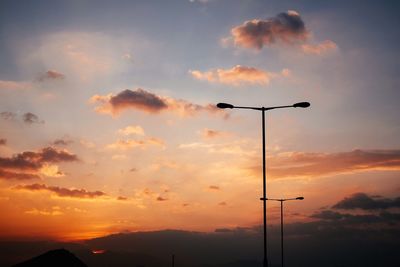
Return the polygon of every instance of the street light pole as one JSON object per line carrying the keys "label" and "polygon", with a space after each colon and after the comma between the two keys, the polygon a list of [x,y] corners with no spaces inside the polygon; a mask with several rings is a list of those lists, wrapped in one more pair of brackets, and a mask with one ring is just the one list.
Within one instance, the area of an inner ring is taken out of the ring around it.
{"label": "street light pole", "polygon": [[241,109],[246,109],[257,110],[262,112],[262,146],[263,162],[262,160],[263,166],[263,197],[259,199],[263,201],[263,238],[264,248],[263,253],[264,251],[263,266],[268,267],[267,250],[267,215],[266,217],[267,210],[266,199],[267,201],[266,192],[266,148],[265,143],[266,145],[265,125],[265,111],[281,108],[295,108],[299,107],[302,108],[306,108],[310,106],[310,102],[300,102],[292,105],[279,106],[267,107],[257,107],[239,106],[235,106],[231,104],[225,103],[219,103],[215,106],[222,109],[234,109],[232,108]]}
{"label": "street light pole", "polygon": [[266,212],[267,208],[266,201],[266,149],[265,144],[266,146],[265,137],[265,111],[266,110],[262,109],[262,141],[263,147],[262,145],[263,155],[263,234],[264,249],[263,254],[264,252],[263,259],[263,265],[264,267],[268,267],[267,254],[267,219]]}
{"label": "street light pole", "polygon": [[302,200],[305,198],[303,197],[295,197],[297,198],[281,199],[272,199],[268,198],[265,200],[279,201],[280,203],[280,210],[281,232],[281,267],[284,267],[284,253],[283,236],[283,231],[284,233],[283,227],[284,225],[283,220],[283,203],[284,201],[295,200]]}

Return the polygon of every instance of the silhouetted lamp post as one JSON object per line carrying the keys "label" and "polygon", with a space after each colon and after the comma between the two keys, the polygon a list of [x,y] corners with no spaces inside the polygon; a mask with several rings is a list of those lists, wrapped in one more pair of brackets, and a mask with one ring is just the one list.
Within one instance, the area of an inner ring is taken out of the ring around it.
{"label": "silhouetted lamp post", "polygon": [[262,146],[263,158],[263,197],[259,199],[263,201],[263,218],[264,240],[264,253],[263,266],[266,267],[268,266],[267,253],[267,234],[266,211],[266,168],[265,145],[265,111],[281,108],[306,108],[310,106],[310,102],[300,102],[292,105],[281,106],[267,107],[256,107],[236,106],[226,103],[218,103],[216,107],[223,109],[248,109],[260,111],[262,112],[262,142],[263,148]]}
{"label": "silhouetted lamp post", "polygon": [[268,198],[265,200],[275,201],[279,201],[280,203],[281,228],[281,267],[284,267],[284,253],[283,236],[283,203],[284,201],[297,200],[302,200],[305,198],[303,197],[296,197],[296,198],[278,199],[274,199]]}

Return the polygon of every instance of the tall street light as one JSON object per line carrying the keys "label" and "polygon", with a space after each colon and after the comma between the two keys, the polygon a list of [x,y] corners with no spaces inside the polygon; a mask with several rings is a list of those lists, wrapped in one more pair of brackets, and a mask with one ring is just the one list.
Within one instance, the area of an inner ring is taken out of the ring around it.
{"label": "tall street light", "polygon": [[231,104],[225,103],[218,103],[216,107],[223,109],[248,109],[260,111],[262,112],[262,137],[263,169],[263,197],[259,199],[263,201],[263,221],[264,243],[264,253],[263,266],[268,267],[267,252],[267,230],[266,207],[266,172],[265,139],[265,111],[281,108],[306,108],[310,106],[310,102],[301,102],[291,105],[282,106],[264,107],[255,107],[239,106],[235,106]]}
{"label": "tall street light", "polygon": [[279,201],[280,203],[281,228],[281,267],[284,267],[284,253],[283,236],[283,203],[284,201],[297,200],[302,200],[305,198],[303,197],[296,197],[296,198],[278,199],[267,198],[266,200],[275,201]]}

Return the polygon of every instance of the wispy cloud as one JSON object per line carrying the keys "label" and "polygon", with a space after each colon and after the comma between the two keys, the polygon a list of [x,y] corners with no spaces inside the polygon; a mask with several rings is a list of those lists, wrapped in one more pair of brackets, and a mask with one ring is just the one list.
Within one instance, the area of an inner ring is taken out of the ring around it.
{"label": "wispy cloud", "polygon": [[152,114],[160,113],[166,111],[170,111],[178,114],[182,116],[193,116],[200,112],[207,112],[213,114],[227,114],[225,113],[213,105],[209,104],[204,106],[192,103],[185,100],[171,98],[164,96],[160,96],[140,88],[133,91],[128,89],[127,89],[115,95],[111,94],[103,96],[99,95],[94,95],[89,102],[93,104],[98,104],[95,110],[100,113],[115,115],[129,109],[137,110]]}
{"label": "wispy cloud", "polygon": [[59,139],[57,139],[53,141],[53,145],[64,146],[66,146],[71,144],[75,141],[72,140],[63,138],[63,139],[61,138]]}
{"label": "wispy cloud", "polygon": [[72,189],[64,188],[56,186],[48,186],[44,184],[33,184],[29,185],[19,185],[14,188],[17,190],[38,191],[45,191],[53,193],[58,196],[60,197],[81,198],[86,198],[90,199],[102,197],[106,196],[106,193],[105,193],[101,191],[88,191],[84,189]]}
{"label": "wispy cloud", "polygon": [[286,68],[280,73],[269,72],[252,67],[237,65],[230,69],[214,69],[209,71],[203,72],[196,70],[190,70],[189,72],[195,79],[208,81],[209,82],[227,84],[235,86],[246,85],[250,84],[253,85],[267,85],[270,83],[271,79],[282,76],[286,76],[289,72]]}
{"label": "wispy cloud", "polygon": [[224,137],[228,135],[229,135],[229,133],[224,131],[220,131],[206,128],[199,132],[202,138],[207,139],[211,139],[220,137]]}
{"label": "wispy cloud", "polygon": [[328,53],[336,50],[338,47],[336,43],[330,40],[326,40],[318,44],[303,44],[301,47],[303,52],[307,54],[314,54],[319,55]]}
{"label": "wispy cloud", "polygon": [[32,83],[28,82],[18,81],[4,80],[0,80],[0,90],[17,90],[28,89],[32,88]]}
{"label": "wispy cloud", "polygon": [[107,148],[111,149],[128,150],[126,149],[140,148],[144,149],[148,147],[149,146],[156,146],[164,148],[166,146],[165,145],[164,141],[158,138],[154,138],[150,137],[142,140],[129,139],[123,140],[119,140],[114,143],[107,145]]}
{"label": "wispy cloud", "polygon": [[[358,172],[376,170],[400,170],[400,150],[354,150],[349,152],[333,153],[307,153],[299,152],[281,153],[268,159],[269,163],[268,173],[272,177],[278,178],[301,177],[308,177],[334,175],[346,173]],[[258,173],[261,167],[257,166],[251,169]]]}
{"label": "wispy cloud", "polygon": [[15,120],[15,119],[17,116],[17,114],[13,112],[5,111],[4,111],[0,113],[0,116],[2,119],[10,121]]}
{"label": "wispy cloud", "polygon": [[53,70],[49,70],[43,74],[40,75],[38,79],[38,81],[42,82],[50,80],[61,80],[65,79],[65,75],[57,71]]}
{"label": "wispy cloud", "polygon": [[215,153],[228,154],[237,155],[250,156],[254,156],[254,151],[252,150],[242,148],[243,143],[241,142],[236,142],[220,144],[215,144],[200,142],[194,142],[192,143],[188,143],[179,145],[180,150],[181,149],[203,149],[207,150],[208,153]]}
{"label": "wispy cloud", "polygon": [[137,126],[131,125],[133,126],[128,126],[122,129],[120,129],[117,131],[118,133],[119,134],[127,136],[132,135],[137,135],[144,136],[145,134],[144,130],[141,126]]}

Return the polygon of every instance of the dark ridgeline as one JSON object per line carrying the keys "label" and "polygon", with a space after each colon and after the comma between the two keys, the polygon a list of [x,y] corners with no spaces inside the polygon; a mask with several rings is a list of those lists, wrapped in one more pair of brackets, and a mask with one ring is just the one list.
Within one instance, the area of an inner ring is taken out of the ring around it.
{"label": "dark ridgeline", "polygon": [[43,254],[21,263],[11,266],[14,267],[89,267],[85,264],[72,253],[64,249],[55,250],[49,251]]}

